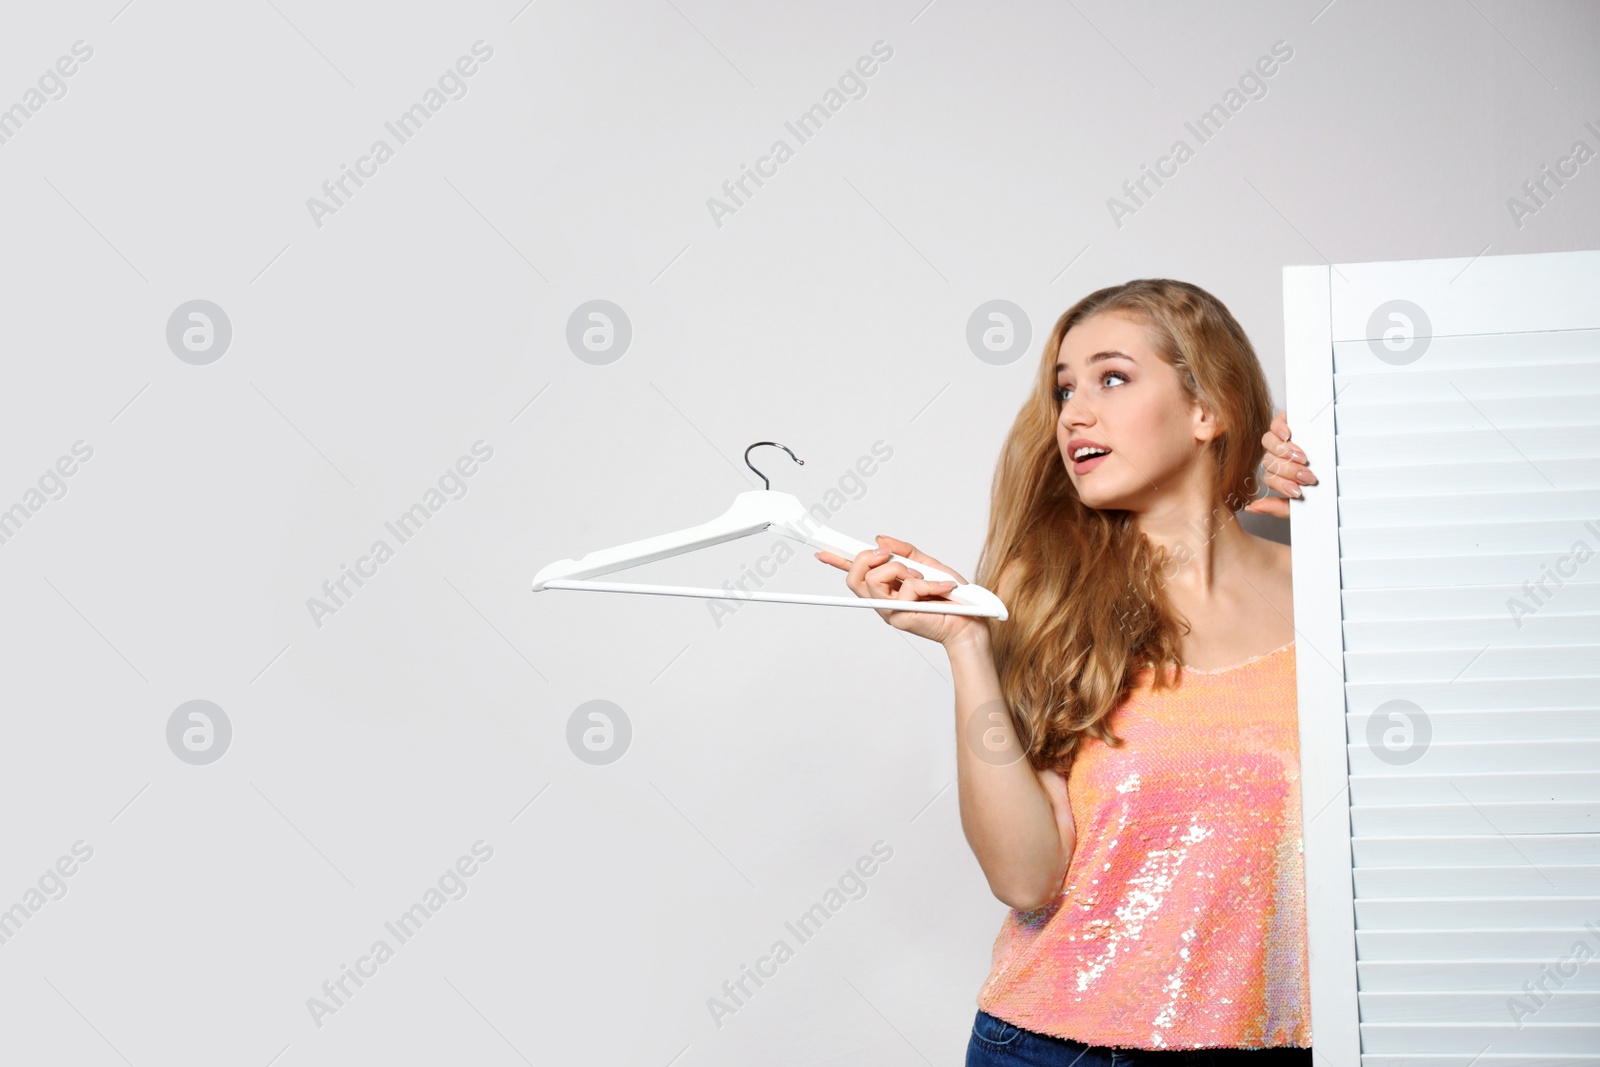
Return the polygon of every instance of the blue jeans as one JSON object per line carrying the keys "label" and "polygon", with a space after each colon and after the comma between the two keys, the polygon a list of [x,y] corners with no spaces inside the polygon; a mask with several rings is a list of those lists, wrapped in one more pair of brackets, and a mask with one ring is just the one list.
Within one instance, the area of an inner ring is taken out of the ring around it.
{"label": "blue jeans", "polygon": [[1026,1030],[979,1010],[976,1016],[967,1052],[966,1067],[1164,1067],[1309,1067],[1313,1061],[1311,1048],[1218,1048],[1149,1050],[1095,1046]]}

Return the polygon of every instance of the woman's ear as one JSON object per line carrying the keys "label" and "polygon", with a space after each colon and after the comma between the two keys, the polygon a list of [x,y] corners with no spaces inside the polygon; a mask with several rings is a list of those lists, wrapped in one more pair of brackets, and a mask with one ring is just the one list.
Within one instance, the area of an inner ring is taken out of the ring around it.
{"label": "woman's ear", "polygon": [[1204,400],[1196,399],[1193,403],[1193,424],[1196,441],[1209,442],[1219,437],[1224,429],[1216,413]]}

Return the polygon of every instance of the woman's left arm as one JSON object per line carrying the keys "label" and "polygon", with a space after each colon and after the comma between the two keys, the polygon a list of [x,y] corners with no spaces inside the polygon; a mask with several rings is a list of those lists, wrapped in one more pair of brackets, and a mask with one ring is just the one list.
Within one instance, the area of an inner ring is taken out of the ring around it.
{"label": "woman's left arm", "polygon": [[1270,429],[1262,438],[1266,454],[1263,459],[1263,471],[1267,486],[1278,491],[1284,496],[1263,496],[1251,502],[1242,510],[1284,518],[1289,516],[1289,498],[1301,498],[1303,485],[1315,485],[1319,481],[1309,468],[1309,461],[1298,445],[1292,443],[1285,413],[1281,412],[1274,417]]}

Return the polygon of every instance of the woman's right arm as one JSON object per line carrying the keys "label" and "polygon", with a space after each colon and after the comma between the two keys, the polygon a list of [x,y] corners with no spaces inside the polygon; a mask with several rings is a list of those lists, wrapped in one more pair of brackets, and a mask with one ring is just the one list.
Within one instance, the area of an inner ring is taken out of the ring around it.
{"label": "woman's right arm", "polygon": [[1065,777],[1053,770],[1035,771],[1025,757],[1005,705],[986,627],[981,624],[967,627],[945,644],[954,678],[957,743],[958,794],[963,831],[996,898],[1019,911],[1030,911],[1049,903],[1058,894],[1075,846],[1075,828],[1067,799]]}
{"label": "woman's right arm", "polygon": [[[879,614],[893,627],[942,644],[948,653],[954,676],[959,804],[963,831],[996,898],[1016,909],[1029,912],[1053,900],[1061,887],[1076,841],[1064,776],[1052,770],[1035,771],[1024,755],[1005,704],[985,622],[980,618],[879,609]],[[823,550],[816,558],[847,572],[847,584],[857,595],[879,599],[945,599],[951,584],[930,582],[902,563],[887,560],[890,553],[937,568],[966,583],[957,572],[903,541],[880,534],[878,550],[865,550],[851,560]],[[1004,590],[1007,571],[1003,571],[996,585]]]}

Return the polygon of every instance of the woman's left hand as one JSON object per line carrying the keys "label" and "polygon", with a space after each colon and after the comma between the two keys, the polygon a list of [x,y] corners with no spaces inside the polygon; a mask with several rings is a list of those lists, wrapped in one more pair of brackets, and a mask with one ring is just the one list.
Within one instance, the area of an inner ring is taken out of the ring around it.
{"label": "woman's left hand", "polygon": [[1303,485],[1316,485],[1319,479],[1310,471],[1307,458],[1298,446],[1292,443],[1285,413],[1281,412],[1274,417],[1270,429],[1262,438],[1266,454],[1263,459],[1263,469],[1266,485],[1285,495],[1280,497],[1264,496],[1251,502],[1242,510],[1284,518],[1289,516],[1289,498],[1301,498]]}

